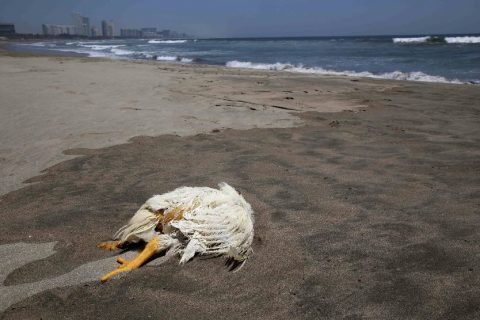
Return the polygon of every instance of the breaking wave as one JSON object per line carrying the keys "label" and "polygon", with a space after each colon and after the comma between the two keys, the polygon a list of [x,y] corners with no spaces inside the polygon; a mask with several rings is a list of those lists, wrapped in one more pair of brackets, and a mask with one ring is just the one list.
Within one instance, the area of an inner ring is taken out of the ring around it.
{"label": "breaking wave", "polygon": [[149,40],[148,43],[151,44],[176,44],[185,43],[188,41],[186,40]]}
{"label": "breaking wave", "polygon": [[243,68],[261,70],[286,71],[291,72],[338,76],[363,77],[381,79],[416,81],[460,84],[465,82],[456,79],[450,80],[440,76],[433,76],[419,71],[413,72],[405,72],[397,71],[380,74],[375,74],[366,71],[362,72],[348,71],[338,71],[325,69],[318,67],[313,67],[309,68],[302,65],[296,65],[280,63],[269,64],[235,61],[226,62],[226,66],[232,68]]}
{"label": "breaking wave", "polygon": [[86,45],[82,44],[79,46],[89,48],[93,50],[98,50],[98,51],[102,50],[113,49],[124,46],[126,45]]}
{"label": "breaking wave", "polygon": [[156,60],[161,61],[176,61],[178,57],[176,56],[157,56]]}
{"label": "breaking wave", "polygon": [[471,36],[465,36],[463,37],[445,37],[445,41],[448,43],[467,43],[469,44],[480,43],[480,36],[475,36],[477,37]]}
{"label": "breaking wave", "polygon": [[111,51],[114,54],[118,56],[123,56],[132,55],[136,53],[136,52],[128,50],[121,49],[115,48],[111,48],[110,52]]}
{"label": "breaking wave", "polygon": [[428,36],[423,37],[405,38],[393,38],[393,42],[396,43],[426,43],[432,37]]}
{"label": "breaking wave", "polygon": [[423,43],[438,43],[459,44],[475,44],[480,43],[480,36],[469,36],[451,37],[429,36],[425,36],[421,37],[401,38],[393,38],[394,43],[408,44]]}
{"label": "breaking wave", "polygon": [[42,47],[56,47],[56,44],[54,43],[37,42],[35,43],[20,43],[17,45],[25,46]]}
{"label": "breaking wave", "polygon": [[54,50],[58,51],[76,53],[85,55],[89,57],[98,58],[125,59],[146,59],[150,60],[152,59],[160,61],[168,61],[186,63],[191,63],[195,61],[195,59],[177,56],[157,55],[153,52],[139,51],[134,51],[117,48],[121,45],[117,46],[105,46],[105,48],[91,47],[91,46],[83,48],[59,48]]}
{"label": "breaking wave", "polygon": [[44,43],[41,42],[37,43],[32,43],[29,45],[39,47],[44,47],[47,45]]}
{"label": "breaking wave", "polygon": [[190,63],[194,61],[193,59],[189,58],[174,56],[158,56],[157,55],[156,60],[161,61],[175,61],[185,63]]}
{"label": "breaking wave", "polygon": [[62,49],[58,48],[60,49],[55,49],[55,51],[68,52],[82,54],[89,56],[87,57],[100,58],[107,57],[111,58],[115,57],[113,55],[105,52],[99,51],[94,51],[83,49],[77,49],[73,48],[69,49]]}

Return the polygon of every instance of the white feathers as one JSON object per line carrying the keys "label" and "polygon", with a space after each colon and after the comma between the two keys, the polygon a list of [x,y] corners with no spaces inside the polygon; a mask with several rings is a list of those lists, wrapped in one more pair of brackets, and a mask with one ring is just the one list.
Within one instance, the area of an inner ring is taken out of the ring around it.
{"label": "white feathers", "polygon": [[[159,241],[163,250],[168,248],[181,255],[180,265],[187,262],[197,253],[204,255],[226,255],[238,261],[245,261],[251,252],[251,246],[253,239],[253,212],[251,207],[237,191],[226,183],[220,183],[219,190],[205,187],[182,187],[168,193],[152,197],[140,208],[127,225],[118,230],[114,237],[122,242],[137,242],[141,240],[148,242],[155,236],[160,236]],[[161,228],[156,227],[161,223]]]}
{"label": "white feathers", "polygon": [[147,241],[151,239],[154,235],[154,230],[157,224],[158,224],[158,220],[154,213],[146,209],[143,205],[135,214],[130,220],[128,224],[119,229],[114,235],[114,239],[121,239],[122,242],[129,242],[134,243],[143,240]]}
{"label": "white feathers", "polygon": [[198,252],[205,252],[207,249],[205,245],[201,240],[201,236],[197,231],[190,240],[187,245],[183,251],[183,254],[181,258],[179,264],[183,264],[189,261]]}

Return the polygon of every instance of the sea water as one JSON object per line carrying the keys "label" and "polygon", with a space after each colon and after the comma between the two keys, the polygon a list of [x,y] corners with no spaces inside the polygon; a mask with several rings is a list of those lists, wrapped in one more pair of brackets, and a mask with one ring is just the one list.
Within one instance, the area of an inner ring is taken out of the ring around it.
{"label": "sea water", "polygon": [[429,35],[418,36],[393,36],[339,37],[215,39],[177,39],[173,40],[151,39],[132,39],[69,41],[48,41],[13,45],[24,50],[52,51],[81,54],[93,57],[105,57],[115,59],[145,59],[163,61],[169,61],[173,63],[198,63],[220,65],[232,68],[246,68],[328,75],[338,75],[418,81],[480,84],[480,35],[433,36]]}

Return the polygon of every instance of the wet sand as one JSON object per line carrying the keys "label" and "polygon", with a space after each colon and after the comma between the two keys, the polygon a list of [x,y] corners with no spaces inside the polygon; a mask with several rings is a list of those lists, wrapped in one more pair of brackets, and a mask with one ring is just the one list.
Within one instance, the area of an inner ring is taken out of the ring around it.
{"label": "wet sand", "polygon": [[[29,179],[30,184],[2,195],[0,203],[0,245],[29,242],[33,245],[56,242],[54,251],[35,261],[23,260],[5,277],[2,290],[61,277],[113,255],[94,248],[97,242],[107,239],[151,194],[162,193],[183,185],[214,186],[221,181],[226,181],[240,190],[256,211],[254,255],[238,273],[227,273],[222,259],[196,259],[182,268],[174,258],[158,266],[147,266],[106,284],[92,281],[85,276],[67,287],[51,288],[7,307],[2,319],[84,319],[88,318],[249,319],[477,319],[480,315],[480,214],[480,90],[477,86],[433,84],[315,76],[224,69],[215,67],[99,61],[71,58],[28,58],[0,57],[0,70],[30,63],[74,64],[94,65],[98,69],[112,65],[130,70],[154,68],[165,79],[175,79],[158,93],[159,102],[165,95],[171,99],[157,106],[161,109],[169,104],[190,106],[181,116],[194,112],[197,104],[201,107],[203,119],[214,119],[219,123],[211,126],[192,118],[192,130],[174,133],[171,128],[179,128],[177,112],[170,112],[160,127],[154,130],[155,120],[146,132],[125,131],[124,136],[109,142],[82,138],[80,147],[65,142],[49,153],[63,152],[72,158],[55,164],[41,174]],[[132,119],[126,114],[112,118],[136,125],[149,117]],[[13,119],[17,131],[27,130],[19,117]],[[73,96],[62,101],[80,105],[83,99]],[[58,132],[60,137],[71,128],[68,121]],[[32,171],[42,170],[41,165],[27,164]],[[132,134],[138,136],[125,143],[118,142]],[[91,130],[90,124],[81,117],[84,128]],[[51,107],[44,104],[35,116]],[[33,144],[25,135],[21,143]],[[2,116],[5,99],[2,91]]]}

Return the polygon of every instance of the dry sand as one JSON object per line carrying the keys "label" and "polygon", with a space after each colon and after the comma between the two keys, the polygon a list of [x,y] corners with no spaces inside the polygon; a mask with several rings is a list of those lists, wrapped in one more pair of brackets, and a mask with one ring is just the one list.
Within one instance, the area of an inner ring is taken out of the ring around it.
{"label": "dry sand", "polygon": [[[11,298],[1,319],[87,319],[91,318],[226,319],[474,319],[480,318],[480,146],[480,89],[475,86],[414,83],[232,70],[216,67],[175,65],[63,58],[2,56],[0,61],[2,177],[14,174],[2,187],[5,193],[0,202],[0,252],[4,266],[2,294],[18,296],[22,288],[35,288],[35,295],[23,300]],[[109,237],[149,196],[183,185],[213,186],[224,180],[241,190],[256,212],[255,254],[238,274],[225,271],[222,259],[197,259],[180,269],[175,258],[160,266],[142,268],[107,284],[91,281],[94,275],[112,262],[112,254],[97,250],[94,244]],[[34,183],[14,191],[26,177]],[[27,258],[28,241],[38,254]],[[40,175],[30,178],[40,170],[59,161]],[[73,158],[66,161],[62,152]]]}
{"label": "dry sand", "polygon": [[22,187],[22,182],[55,163],[71,158],[61,152],[67,149],[78,148],[98,148],[125,142],[131,137],[143,135],[177,134],[183,136],[225,128],[247,129],[258,127],[291,127],[301,123],[298,118],[289,114],[290,108],[301,111],[316,109],[320,111],[338,111],[350,106],[332,100],[319,107],[315,100],[317,96],[303,96],[292,103],[284,99],[288,94],[282,92],[283,77],[271,74],[233,71],[203,66],[187,67],[149,63],[135,63],[124,61],[100,60],[58,57],[35,57],[21,59],[0,55],[0,162],[0,195]]}

